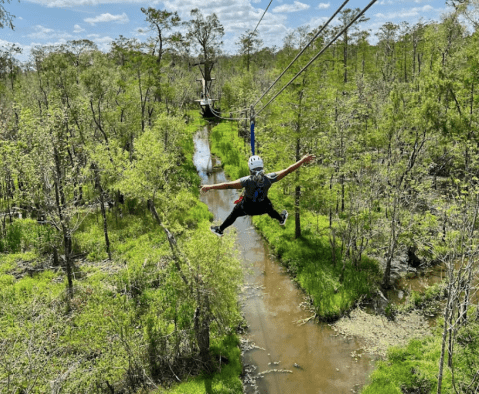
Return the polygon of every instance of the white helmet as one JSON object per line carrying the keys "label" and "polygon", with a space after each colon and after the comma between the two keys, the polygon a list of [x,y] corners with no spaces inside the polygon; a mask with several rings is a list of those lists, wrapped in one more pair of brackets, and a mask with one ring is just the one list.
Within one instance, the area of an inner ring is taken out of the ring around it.
{"label": "white helmet", "polygon": [[251,170],[263,169],[263,161],[260,156],[254,155],[256,156],[251,156],[248,161],[248,166],[251,172]]}

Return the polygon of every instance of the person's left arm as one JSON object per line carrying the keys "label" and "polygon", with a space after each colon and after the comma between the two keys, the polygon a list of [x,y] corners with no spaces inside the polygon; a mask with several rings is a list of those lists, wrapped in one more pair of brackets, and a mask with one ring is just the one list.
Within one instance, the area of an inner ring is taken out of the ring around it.
{"label": "person's left arm", "polygon": [[240,179],[230,182],[221,183],[212,185],[205,185],[201,188],[201,192],[203,193],[213,189],[215,190],[228,189],[241,189],[242,187]]}
{"label": "person's left arm", "polygon": [[316,157],[315,155],[309,154],[310,155],[305,155],[302,159],[295,163],[291,165],[287,168],[280,171],[276,172],[277,176],[277,181],[281,180],[284,177],[290,173],[294,172],[295,171],[303,164],[312,162]]}

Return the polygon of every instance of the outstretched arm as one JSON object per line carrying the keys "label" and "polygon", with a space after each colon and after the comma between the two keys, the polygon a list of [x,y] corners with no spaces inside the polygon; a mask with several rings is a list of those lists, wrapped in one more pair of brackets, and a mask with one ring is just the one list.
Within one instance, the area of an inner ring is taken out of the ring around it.
{"label": "outstretched arm", "polygon": [[201,188],[201,192],[203,193],[209,191],[207,190],[216,189],[240,189],[244,186],[241,185],[241,182],[238,178],[238,180],[230,182],[221,183],[212,185],[205,185]]}
{"label": "outstretched arm", "polygon": [[276,172],[278,181],[280,180],[290,173],[291,173],[298,169],[302,164],[311,162],[315,159],[315,155],[309,154],[310,155],[305,155],[302,159],[285,169],[278,172]]}

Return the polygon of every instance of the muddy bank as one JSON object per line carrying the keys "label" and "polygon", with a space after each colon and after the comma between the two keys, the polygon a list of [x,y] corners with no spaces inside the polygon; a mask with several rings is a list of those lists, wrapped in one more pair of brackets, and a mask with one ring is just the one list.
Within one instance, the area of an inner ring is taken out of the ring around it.
{"label": "muddy bank", "polygon": [[409,341],[415,338],[421,338],[425,336],[431,335],[430,326],[428,320],[417,311],[398,314],[393,321],[382,315],[371,314],[366,312],[360,308],[356,308],[347,316],[340,319],[331,326],[337,333],[345,337],[350,337],[361,338],[364,344],[361,349],[365,353],[376,355],[381,357],[385,357],[389,347],[394,346],[406,346]]}

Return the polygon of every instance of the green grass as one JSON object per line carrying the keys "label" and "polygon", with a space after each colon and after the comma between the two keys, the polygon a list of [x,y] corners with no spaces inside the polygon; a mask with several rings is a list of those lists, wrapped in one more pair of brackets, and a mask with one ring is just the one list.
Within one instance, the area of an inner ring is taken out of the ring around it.
{"label": "green grass", "polygon": [[[242,393],[242,384],[239,376],[242,371],[242,366],[240,362],[240,356],[239,341],[237,336],[232,335],[216,342],[211,346],[213,357],[218,360],[220,355],[226,358],[229,362],[221,366],[219,373],[207,375],[202,375],[180,384],[172,388],[168,393],[175,394],[238,394]],[[218,361],[216,363],[219,369]]]}
{"label": "green grass", "polygon": [[[376,369],[370,377],[370,383],[360,392],[363,394],[420,393],[431,393],[436,391],[437,387],[437,378],[440,350],[440,345],[439,336],[413,340],[404,348],[390,348],[386,360],[377,362]],[[450,388],[450,374],[446,366],[445,371],[443,393],[448,393]]]}
{"label": "green grass", "polygon": [[231,122],[226,122],[224,123],[220,123],[213,128],[211,136],[211,152],[220,158],[226,174],[232,179],[237,179],[249,175],[249,171],[247,163],[249,148],[241,137],[238,136],[238,130],[236,125]]}
{"label": "green grass", "polygon": [[0,253],[19,253],[34,248],[42,250],[42,245],[52,241],[55,232],[48,226],[39,226],[35,220],[29,219],[21,219],[23,220],[14,219],[12,223],[6,223],[6,237],[0,237]]}

